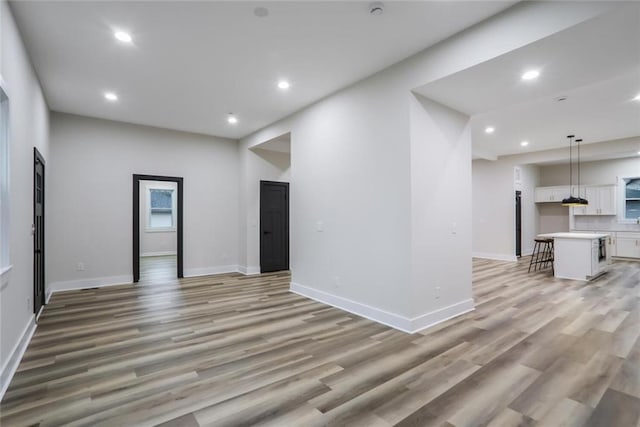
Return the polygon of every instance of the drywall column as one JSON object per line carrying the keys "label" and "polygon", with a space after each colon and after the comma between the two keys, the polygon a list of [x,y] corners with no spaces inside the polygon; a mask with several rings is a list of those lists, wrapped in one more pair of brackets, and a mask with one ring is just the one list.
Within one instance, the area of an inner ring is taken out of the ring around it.
{"label": "drywall column", "polygon": [[247,244],[256,248],[258,240],[252,237],[251,227],[258,214],[258,193],[255,189],[261,176],[257,169],[262,159],[249,149],[285,133],[291,132],[291,254],[292,290],[392,325],[405,322],[409,315],[409,239],[410,231],[409,144],[406,93],[398,89],[397,84],[389,84],[389,76],[383,73],[347,89],[298,113],[295,120],[285,120],[243,140],[242,167],[255,170],[244,171],[244,203],[246,207]]}
{"label": "drywall column", "polygon": [[411,136],[411,297],[412,329],[416,330],[473,308],[471,277],[471,141],[469,117],[456,111],[418,95],[410,95]]}

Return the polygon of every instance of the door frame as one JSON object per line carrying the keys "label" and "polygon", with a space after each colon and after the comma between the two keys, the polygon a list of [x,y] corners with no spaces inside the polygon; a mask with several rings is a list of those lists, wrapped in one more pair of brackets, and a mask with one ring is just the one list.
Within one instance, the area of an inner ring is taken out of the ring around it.
{"label": "door frame", "polygon": [[133,174],[133,234],[132,238],[133,244],[133,249],[132,254],[133,260],[133,282],[136,283],[140,280],[140,181],[150,181],[173,182],[177,183],[177,190],[178,194],[177,203],[177,222],[176,226],[177,236],[177,278],[184,278],[183,271],[183,177],[177,177],[153,175]]}
{"label": "door frame", "polygon": [[260,220],[259,229],[260,240],[259,245],[260,271],[264,274],[262,259],[263,245],[262,202],[263,188],[267,185],[278,185],[284,187],[286,191],[287,208],[285,214],[286,248],[286,268],[290,270],[290,196],[289,198],[290,190],[290,183],[282,181],[277,181],[261,180],[260,183],[259,216]]}
{"label": "door frame", "polygon": [[[33,180],[33,248],[34,252],[33,261],[33,311],[37,318],[40,310],[46,305],[46,297],[45,244],[45,189],[46,191],[45,183],[46,163],[42,155],[36,147],[34,147]],[[38,162],[42,164],[42,199],[41,203],[42,207],[41,252],[40,256],[43,286],[43,291],[41,295],[40,309],[37,309],[37,271],[35,251],[37,244],[38,235],[36,232],[36,208],[37,202],[36,179],[36,166]]]}

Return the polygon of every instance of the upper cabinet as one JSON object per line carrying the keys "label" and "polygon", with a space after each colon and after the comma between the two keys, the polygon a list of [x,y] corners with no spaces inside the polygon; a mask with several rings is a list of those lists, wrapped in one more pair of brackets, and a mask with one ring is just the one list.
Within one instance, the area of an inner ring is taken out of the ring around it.
{"label": "upper cabinet", "polygon": [[577,207],[573,208],[574,215],[616,215],[616,185],[603,185],[601,186],[588,186],[580,188],[580,197],[586,198],[588,201],[588,205],[583,207]]}
{"label": "upper cabinet", "polygon": [[583,207],[573,207],[573,215],[608,215],[612,216],[616,215],[616,203],[617,187],[614,185],[592,185],[590,186],[581,186],[578,191],[577,185],[573,187],[573,191],[571,191],[569,186],[536,187],[535,192],[535,203],[559,203],[572,194],[577,195],[588,200],[588,205]]}
{"label": "upper cabinet", "polygon": [[565,198],[569,197],[569,186],[554,186],[552,187],[537,187],[535,190],[535,202],[538,203],[561,202]]}

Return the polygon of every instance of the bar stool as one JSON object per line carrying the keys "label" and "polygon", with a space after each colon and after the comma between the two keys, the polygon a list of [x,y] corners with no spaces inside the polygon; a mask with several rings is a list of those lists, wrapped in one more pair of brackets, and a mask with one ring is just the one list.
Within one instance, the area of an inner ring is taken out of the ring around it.
{"label": "bar stool", "polygon": [[553,264],[554,258],[554,254],[553,239],[547,238],[537,238],[533,241],[535,241],[533,253],[532,253],[529,267],[528,272],[530,272],[533,266],[535,272],[540,268],[546,268],[550,263],[553,274],[554,270]]}

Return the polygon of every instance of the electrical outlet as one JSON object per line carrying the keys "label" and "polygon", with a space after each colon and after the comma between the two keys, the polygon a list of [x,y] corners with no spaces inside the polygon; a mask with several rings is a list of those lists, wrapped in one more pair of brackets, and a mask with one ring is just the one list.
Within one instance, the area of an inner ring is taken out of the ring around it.
{"label": "electrical outlet", "polygon": [[339,288],[341,283],[340,281],[340,277],[339,276],[335,276],[334,279],[334,286],[335,288]]}
{"label": "electrical outlet", "polygon": [[79,271],[85,271],[85,266],[83,262],[78,262],[76,266],[76,270]]}
{"label": "electrical outlet", "polygon": [[31,302],[31,298],[29,297],[27,297],[27,310],[32,310],[33,307]]}
{"label": "electrical outlet", "polygon": [[440,293],[441,289],[438,285],[435,289],[435,300],[440,299]]}

